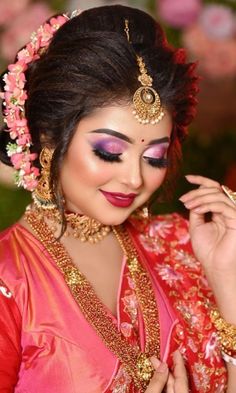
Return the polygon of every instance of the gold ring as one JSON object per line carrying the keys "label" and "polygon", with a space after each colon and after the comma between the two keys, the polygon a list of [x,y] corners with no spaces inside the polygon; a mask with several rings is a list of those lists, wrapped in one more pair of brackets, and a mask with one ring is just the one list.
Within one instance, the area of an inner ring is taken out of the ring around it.
{"label": "gold ring", "polygon": [[224,185],[221,185],[221,187],[223,191],[234,204],[236,205],[236,192],[232,191],[231,189]]}

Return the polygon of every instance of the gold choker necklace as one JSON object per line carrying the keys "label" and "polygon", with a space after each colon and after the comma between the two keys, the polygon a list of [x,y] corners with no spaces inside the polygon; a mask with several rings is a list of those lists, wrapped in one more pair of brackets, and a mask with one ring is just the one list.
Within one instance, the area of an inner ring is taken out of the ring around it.
{"label": "gold choker necklace", "polygon": [[[62,235],[67,236],[71,235],[76,238],[77,238],[82,242],[97,243],[107,236],[111,230],[111,227],[103,224],[96,220],[85,215],[82,215],[78,213],[68,212],[70,213],[65,212],[65,217],[67,225],[66,232]],[[58,226],[62,226],[62,218],[60,212],[56,208],[49,210],[42,209],[38,208],[34,203],[29,209],[35,211],[38,216],[48,221],[51,229],[54,233],[58,231]]]}

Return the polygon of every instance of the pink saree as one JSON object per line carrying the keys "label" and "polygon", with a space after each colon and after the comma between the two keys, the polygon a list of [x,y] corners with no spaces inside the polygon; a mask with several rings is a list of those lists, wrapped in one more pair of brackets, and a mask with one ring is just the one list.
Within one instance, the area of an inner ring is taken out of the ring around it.
{"label": "pink saree", "polygon": [[[0,239],[0,327],[0,393],[41,393],[137,393],[132,381],[114,354],[110,352],[95,331],[85,319],[55,263],[38,240],[18,223],[2,233]],[[189,239],[187,224],[179,215],[173,215],[155,217],[145,225],[135,221],[127,223],[127,228],[139,253],[141,262],[149,273],[153,286],[159,310],[160,324],[161,358],[171,364],[171,353],[179,347],[186,360],[192,393],[223,393],[226,388],[226,372],[217,343],[216,334],[210,321],[208,310],[214,300],[205,280],[198,262],[193,258]],[[124,256],[120,277],[120,284],[117,296],[117,318],[111,316],[122,333],[132,344],[138,343],[144,349],[146,337],[142,314],[137,301],[133,283],[128,271]]]}

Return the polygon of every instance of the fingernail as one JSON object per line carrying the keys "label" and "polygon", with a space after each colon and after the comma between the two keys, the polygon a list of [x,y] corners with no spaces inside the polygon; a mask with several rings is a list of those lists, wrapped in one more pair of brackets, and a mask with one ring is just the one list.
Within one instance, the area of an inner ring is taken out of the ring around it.
{"label": "fingernail", "polygon": [[152,363],[152,364],[156,370],[157,370],[160,365],[161,365],[161,361],[155,357],[151,357],[150,359]]}
{"label": "fingernail", "polygon": [[157,368],[157,372],[161,373],[165,373],[167,371],[168,367],[166,363],[161,363],[159,367]]}

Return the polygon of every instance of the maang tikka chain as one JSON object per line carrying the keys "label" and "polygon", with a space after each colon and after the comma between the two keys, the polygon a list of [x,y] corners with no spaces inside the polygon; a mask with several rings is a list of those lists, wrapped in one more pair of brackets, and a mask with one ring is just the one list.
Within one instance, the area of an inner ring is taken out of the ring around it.
{"label": "maang tikka chain", "polygon": [[[159,122],[164,116],[164,112],[161,104],[161,100],[159,95],[157,91],[152,87],[153,81],[152,77],[148,73],[144,60],[141,56],[136,55],[137,61],[139,68],[140,74],[138,79],[142,86],[137,89],[134,94],[133,99],[134,110],[133,113],[138,121],[143,124],[149,124],[147,123],[155,124]],[[129,23],[128,19],[125,19],[125,26],[124,31],[126,35],[128,42],[131,43],[130,36]]]}

